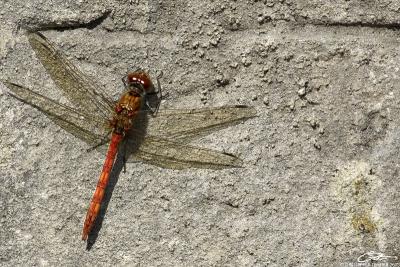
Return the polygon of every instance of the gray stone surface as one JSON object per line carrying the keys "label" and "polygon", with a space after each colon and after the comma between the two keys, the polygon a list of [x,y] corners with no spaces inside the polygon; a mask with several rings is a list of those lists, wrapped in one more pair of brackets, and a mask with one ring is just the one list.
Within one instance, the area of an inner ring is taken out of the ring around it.
{"label": "gray stone surface", "polygon": [[58,100],[64,101],[27,43],[26,30],[39,30],[62,49],[75,64],[116,97],[122,90],[120,79],[129,69],[146,68],[153,74],[161,70],[165,73],[161,81],[169,95],[162,107],[177,108],[245,104],[257,107],[259,117],[203,138],[196,145],[223,150],[240,156],[245,162],[245,168],[218,171],[192,169],[181,171],[167,170],[139,163],[128,166],[127,172],[119,174],[95,243],[89,251],[80,239],[86,209],[95,187],[104,156],[95,152],[86,152],[87,146],[55,125],[40,112],[11,98],[2,84],[0,91],[0,266],[107,266],[112,265],[139,266],[333,266],[345,262],[354,262],[359,255],[372,250],[399,256],[400,244],[399,210],[400,120],[399,115],[400,1],[277,1],[121,1],[42,1],[0,0],[0,76],[20,83]]}

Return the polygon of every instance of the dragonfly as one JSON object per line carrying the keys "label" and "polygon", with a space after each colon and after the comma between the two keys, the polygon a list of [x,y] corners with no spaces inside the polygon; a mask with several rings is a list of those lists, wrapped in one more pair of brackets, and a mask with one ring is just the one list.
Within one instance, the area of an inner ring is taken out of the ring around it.
{"label": "dragonfly", "polygon": [[[42,34],[38,32],[27,33],[28,41],[42,64],[58,88],[68,100],[70,104],[63,104],[38,93],[31,89],[8,80],[1,81],[9,90],[9,95],[41,111],[51,120],[60,127],[97,150],[105,151],[105,143],[109,143],[102,171],[86,215],[82,232],[82,240],[86,240],[91,231],[98,216],[115,160],[118,153],[123,153],[124,162],[141,162],[171,169],[201,168],[206,169],[220,169],[244,166],[242,160],[234,155],[216,150],[198,147],[188,144],[193,140],[207,135],[213,132],[239,123],[256,116],[256,110],[252,107],[240,105],[192,109],[158,109],[162,97],[159,77],[157,77],[157,88],[153,83],[148,73],[140,70],[129,73],[123,80],[125,89],[118,101],[113,101],[93,79],[83,73],[51,42]],[[150,100],[153,95],[157,96],[156,106]]]}

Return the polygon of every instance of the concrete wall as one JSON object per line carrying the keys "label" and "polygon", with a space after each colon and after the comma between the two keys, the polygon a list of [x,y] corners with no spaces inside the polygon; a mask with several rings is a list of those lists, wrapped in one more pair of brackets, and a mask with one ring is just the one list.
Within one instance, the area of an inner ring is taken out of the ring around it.
{"label": "concrete wall", "polygon": [[224,151],[240,156],[244,162],[244,168],[220,170],[168,170],[141,163],[128,164],[126,173],[116,173],[104,217],[89,248],[80,238],[84,219],[105,155],[87,151],[87,145],[61,129],[40,112],[10,97],[2,84],[0,91],[0,266],[103,266],[114,265],[137,266],[333,266],[357,261],[357,257],[371,250],[399,256],[399,164],[400,134],[399,101],[400,3],[396,1],[290,1],[267,0],[263,1],[100,1],[2,1],[0,5],[0,78],[19,83],[67,104],[37,59],[25,36],[26,31],[40,31],[53,42],[85,73],[115,98],[124,89],[120,79],[130,70],[145,68],[154,76],[160,71],[164,72],[161,82],[168,95],[160,108],[193,108],[240,104],[255,106],[259,116],[244,123],[221,130],[196,141],[195,145]]}

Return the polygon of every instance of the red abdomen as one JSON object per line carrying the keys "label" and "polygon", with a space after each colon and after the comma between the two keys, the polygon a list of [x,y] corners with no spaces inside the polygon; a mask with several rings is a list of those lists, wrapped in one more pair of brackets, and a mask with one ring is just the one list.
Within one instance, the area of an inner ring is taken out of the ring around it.
{"label": "red abdomen", "polygon": [[114,162],[118,150],[118,146],[122,139],[124,135],[116,134],[112,134],[111,140],[101,175],[100,175],[98,183],[95,192],[93,196],[85,219],[83,231],[82,236],[82,240],[86,240],[89,234],[100,211],[101,203],[103,200],[106,188],[108,184],[110,175]]}

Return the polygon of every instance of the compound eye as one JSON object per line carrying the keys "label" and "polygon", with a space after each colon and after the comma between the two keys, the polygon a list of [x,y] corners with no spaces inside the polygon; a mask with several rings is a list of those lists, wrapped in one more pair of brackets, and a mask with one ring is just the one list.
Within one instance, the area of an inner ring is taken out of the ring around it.
{"label": "compound eye", "polygon": [[132,72],[134,73],[129,73],[128,76],[127,81],[128,79],[128,84],[132,84],[139,83],[143,86],[143,89],[147,92],[148,92],[153,89],[153,85],[148,74],[144,72]]}

